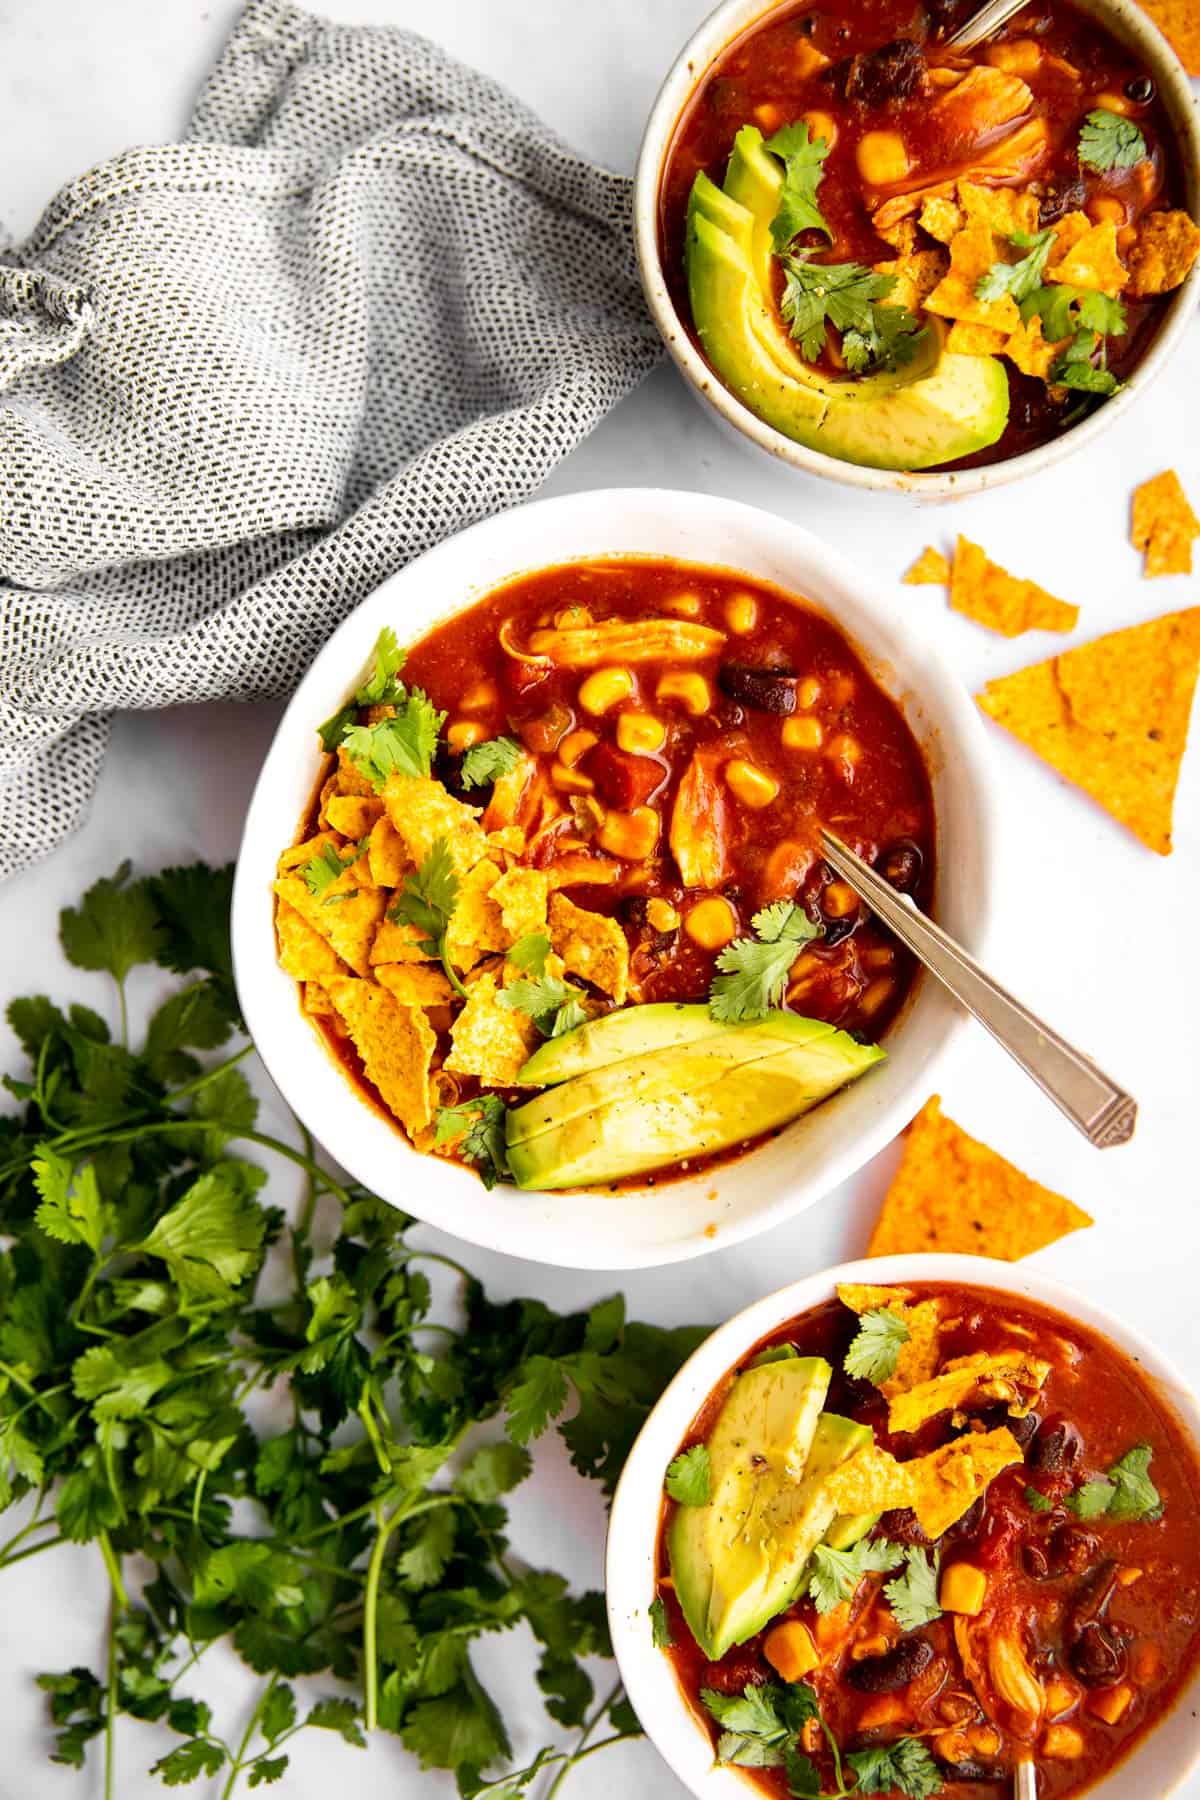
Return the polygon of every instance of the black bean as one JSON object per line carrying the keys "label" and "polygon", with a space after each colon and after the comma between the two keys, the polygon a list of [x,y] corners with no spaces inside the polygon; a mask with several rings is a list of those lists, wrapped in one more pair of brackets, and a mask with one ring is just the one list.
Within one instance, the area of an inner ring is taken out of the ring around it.
{"label": "black bean", "polygon": [[1110,1628],[1096,1621],[1085,1626],[1068,1653],[1068,1660],[1076,1676],[1087,1686],[1110,1686],[1119,1681],[1125,1673],[1127,1662],[1125,1647]]}
{"label": "black bean", "polygon": [[1031,1468],[1041,1472],[1062,1473],[1074,1466],[1083,1449],[1083,1440],[1077,1428],[1066,1419],[1052,1418],[1042,1422],[1027,1455],[1027,1460]]}
{"label": "black bean", "polygon": [[878,107],[890,101],[909,99],[920,86],[925,70],[925,59],[919,45],[910,38],[899,38],[874,50],[858,54],[830,70],[830,78],[846,99],[863,103],[866,107]]}
{"label": "black bean", "polygon": [[1098,1539],[1092,1534],[1075,1525],[1064,1524],[1057,1527],[1051,1534],[1047,1544],[1047,1552],[1055,1574],[1067,1572],[1079,1574],[1093,1566],[1099,1547]]}
{"label": "black bean", "polygon": [[823,919],[823,943],[828,946],[835,946],[853,933],[859,921],[857,915],[845,915],[835,918]]}
{"label": "black bean", "polygon": [[812,36],[815,30],[817,21],[815,14],[807,14],[797,22],[796,29],[802,35],[808,37]]}
{"label": "black bean", "polygon": [[986,1496],[982,1495],[977,1498],[963,1515],[949,1528],[947,1536],[957,1540],[970,1540],[978,1535],[984,1520],[986,1509]]}
{"label": "black bean", "polygon": [[880,853],[875,862],[876,871],[900,893],[914,894],[920,882],[923,864],[923,855],[918,846],[908,840],[900,840]]}
{"label": "black bean", "polygon": [[932,1542],[920,1525],[915,1512],[910,1508],[888,1510],[882,1514],[877,1527],[877,1535],[889,1541],[909,1546],[927,1546]]}
{"label": "black bean", "polygon": [[1046,1550],[1038,1544],[1028,1542],[1022,1548],[1022,1560],[1025,1570],[1034,1580],[1047,1580],[1051,1574],[1051,1565]]}
{"label": "black bean", "polygon": [[461,776],[464,754],[452,752],[445,743],[441,742],[438,747],[433,766],[433,774],[453,797],[476,804],[482,803],[490,791],[491,783],[486,784],[477,789],[467,789],[462,782]]}
{"label": "black bean", "polygon": [[1127,98],[1136,103],[1142,104],[1150,102],[1155,96],[1156,88],[1154,81],[1150,76],[1144,75],[1130,80],[1125,84],[1124,92]]}
{"label": "black bean", "polygon": [[966,1783],[995,1782],[1008,1779],[1005,1771],[994,1766],[990,1766],[971,1760],[952,1762],[936,1759],[939,1771],[949,1780]]}
{"label": "black bean", "polygon": [[1022,1450],[1027,1450],[1030,1444],[1038,1433],[1041,1421],[1034,1412],[1019,1418],[1008,1417],[1005,1422],[1010,1432]]}
{"label": "black bean", "polygon": [[932,1646],[926,1639],[919,1637],[903,1637],[889,1652],[849,1663],[844,1670],[845,1679],[859,1691],[875,1694],[896,1691],[906,1686],[929,1666],[934,1654]]}
{"label": "black bean", "polygon": [[1070,212],[1082,209],[1087,198],[1087,187],[1081,180],[1060,185],[1049,186],[1039,201],[1039,225],[1044,227]]}
{"label": "black bean", "polygon": [[718,675],[719,687],[731,699],[752,708],[776,715],[789,715],[795,712],[797,679],[791,669],[773,669],[733,663],[721,664]]}

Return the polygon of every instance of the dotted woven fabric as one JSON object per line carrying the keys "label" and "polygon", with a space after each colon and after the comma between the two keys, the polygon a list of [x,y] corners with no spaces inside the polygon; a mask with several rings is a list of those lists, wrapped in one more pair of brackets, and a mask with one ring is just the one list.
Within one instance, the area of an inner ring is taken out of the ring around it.
{"label": "dotted woven fabric", "polygon": [[201,95],[185,143],[123,153],[57,195],[24,246],[0,248],[0,876],[38,859],[83,819],[99,773],[112,712],[223,698],[250,700],[288,692],[335,624],[386,576],[451,531],[523,499],[657,360],[659,343],[642,305],[631,248],[629,182],[582,161],[506,92],[407,31],[331,26],[276,0],[252,0]]}

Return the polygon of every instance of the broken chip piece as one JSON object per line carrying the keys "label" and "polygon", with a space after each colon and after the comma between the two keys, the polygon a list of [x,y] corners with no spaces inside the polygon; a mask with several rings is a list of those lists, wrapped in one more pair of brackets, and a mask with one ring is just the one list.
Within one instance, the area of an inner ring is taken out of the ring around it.
{"label": "broken chip piece", "polygon": [[1134,547],[1144,552],[1144,575],[1148,577],[1192,573],[1192,542],[1200,533],[1200,523],[1188,501],[1176,471],[1167,470],[1141,484],[1134,492],[1132,506],[1131,539]]}
{"label": "broken chip piece", "polygon": [[1068,632],[1076,627],[1080,609],[1057,598],[1033,582],[1013,576],[989,559],[981,547],[959,534],[950,581],[950,607],[1003,636],[1013,637],[1034,629]]}

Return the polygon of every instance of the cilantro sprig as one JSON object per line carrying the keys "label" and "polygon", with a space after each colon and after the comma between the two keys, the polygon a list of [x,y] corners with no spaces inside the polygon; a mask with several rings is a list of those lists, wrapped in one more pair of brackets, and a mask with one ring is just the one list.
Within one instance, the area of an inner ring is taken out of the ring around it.
{"label": "cilantro sprig", "polygon": [[905,1547],[889,1540],[864,1538],[849,1549],[842,1550],[823,1544],[816,1547],[806,1568],[803,1590],[812,1598],[818,1612],[823,1615],[833,1611],[839,1604],[851,1598],[866,1574],[891,1570],[905,1560]]}
{"label": "cilantro sprig", "polygon": [[711,1462],[707,1445],[697,1444],[676,1456],[668,1466],[664,1483],[667,1495],[681,1505],[702,1505],[707,1503],[711,1494]]}
{"label": "cilantro sprig", "polygon": [[802,947],[819,934],[820,929],[801,908],[789,901],[779,901],[754,915],[751,922],[755,935],[740,938],[727,945],[717,957],[717,973],[711,985],[709,1003],[712,1016],[720,1021],[737,1022],[763,1018],[782,1004],[790,970]]}
{"label": "cilantro sprig", "polygon": [[379,634],[374,650],[371,670],[349,701],[317,729],[325,750],[331,752],[337,749],[349,727],[353,724],[357,711],[368,706],[380,704],[396,704],[404,698],[404,688],[397,678],[405,660],[405,653],[400,647],[391,627],[384,627]]}
{"label": "cilantro sprig", "polygon": [[588,1015],[582,990],[556,976],[543,976],[520,979],[503,989],[498,996],[498,1003],[507,1010],[523,1012],[532,1019],[542,1035],[549,1038],[561,1036],[587,1021]]}
{"label": "cilantro sprig", "polygon": [[512,738],[501,736],[472,746],[466,752],[461,763],[460,778],[463,786],[468,789],[491,784],[515,767],[523,753],[521,745]]}
{"label": "cilantro sprig", "polygon": [[994,262],[976,283],[976,296],[987,303],[1008,296],[1019,303],[1041,286],[1043,273],[1056,235],[1052,227],[1032,234],[1019,230],[1012,233],[1009,240],[1014,246],[1027,250],[1027,255],[1012,263],[1002,261]]}
{"label": "cilantro sprig", "polygon": [[506,1146],[506,1107],[498,1095],[486,1094],[439,1110],[435,1128],[435,1141],[439,1146],[460,1139],[456,1146],[458,1155],[476,1168],[485,1187],[489,1191],[509,1175]]}
{"label": "cilantro sprig", "polygon": [[855,1378],[867,1380],[878,1386],[895,1374],[900,1350],[910,1337],[909,1327],[902,1314],[892,1308],[868,1310],[860,1316],[859,1329],[847,1349],[843,1365],[846,1373]]}
{"label": "cilantro sprig", "polygon": [[877,273],[859,263],[819,264],[802,255],[781,255],[786,282],[780,304],[782,315],[805,360],[815,362],[825,347],[828,323],[843,334],[843,352],[848,366],[856,373],[869,369],[895,369],[913,359],[926,331],[906,308],[884,304],[896,285],[895,276]]}
{"label": "cilantro sprig", "polygon": [[1078,159],[1082,165],[1102,172],[1131,167],[1148,156],[1146,140],[1140,128],[1130,119],[1100,107],[1089,112],[1080,131],[1078,145]]}
{"label": "cilantro sprig", "polygon": [[[229,871],[192,866],[137,883],[129,870],[89,891],[63,920],[64,947],[76,966],[108,974],[117,990],[177,977],[136,1041],[118,1043],[100,1011],[33,995],[7,1008],[26,1066],[4,1078],[18,1110],[0,1121],[0,1511],[21,1508],[0,1556],[0,1571],[66,1542],[88,1548],[111,1593],[99,1674],[84,1666],[42,1673],[56,1761],[81,1768],[100,1751],[106,1792],[135,1786],[136,1721],[167,1729],[142,1756],[167,1787],[215,1779],[226,1796],[300,1777],[301,1732],[331,1730],[358,1748],[379,1728],[428,1768],[453,1770],[460,1794],[527,1795],[540,1771],[564,1774],[601,1727],[616,1742],[640,1729],[618,1687],[597,1699],[592,1659],[610,1655],[599,1593],[573,1593],[557,1571],[525,1565],[506,1545],[506,1496],[529,1476],[531,1440],[558,1424],[576,1468],[611,1491],[625,1455],[661,1388],[706,1333],[630,1323],[618,1296],[566,1316],[535,1300],[493,1300],[459,1263],[409,1243],[410,1218],[328,1168],[310,1150],[260,1127],[229,972]],[[482,1637],[528,1627],[538,1648],[537,1682],[554,1738],[512,1772],[505,1723],[472,1660]],[[208,1692],[202,1653],[219,1642],[245,1665],[247,1693]],[[266,1169],[305,1176],[305,1193],[290,1227],[267,1187]],[[435,1306],[427,1270],[433,1266],[462,1280],[459,1316]],[[315,1677],[329,1691],[304,1701],[296,1679]],[[250,1396],[270,1387],[271,1412],[248,1410]]]}
{"label": "cilantro sprig", "polygon": [[447,933],[459,896],[459,881],[451,856],[448,841],[444,837],[436,839],[415,873],[405,876],[398,893],[387,912],[389,921],[410,924],[424,934],[419,945],[426,954],[439,959],[455,992],[465,1000],[466,990],[448,954]]}
{"label": "cilantro sprig", "polygon": [[341,744],[355,769],[366,778],[378,792],[392,775],[429,778],[440,731],[447,715],[435,707],[422,690],[415,688],[408,692],[393,716],[383,719],[372,725],[349,725],[342,734]]}
{"label": "cilantro sprig", "polygon": [[765,142],[765,149],[782,160],[786,167],[778,208],[769,228],[777,252],[783,250],[804,230],[819,230],[832,242],[833,235],[817,204],[816,196],[823,174],[823,163],[831,148],[824,138],[811,138],[807,121],[801,120],[784,127]]}
{"label": "cilantro sprig", "polygon": [[884,1594],[903,1631],[914,1631],[940,1617],[942,1612],[938,1597],[940,1563],[936,1551],[931,1557],[923,1548],[912,1546],[904,1551],[905,1572],[884,1584]]}
{"label": "cilantro sprig", "polygon": [[1102,1517],[1115,1523],[1157,1519],[1162,1513],[1162,1499],[1148,1473],[1153,1453],[1149,1443],[1141,1443],[1133,1446],[1107,1470],[1106,1475],[1086,1481],[1065,1498],[1064,1505],[1082,1520],[1094,1520]]}

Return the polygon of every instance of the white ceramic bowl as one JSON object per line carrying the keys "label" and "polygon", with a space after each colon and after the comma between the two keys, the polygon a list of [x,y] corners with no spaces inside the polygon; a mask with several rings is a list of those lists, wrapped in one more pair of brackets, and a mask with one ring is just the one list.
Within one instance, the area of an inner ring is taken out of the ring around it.
{"label": "white ceramic bowl", "polygon": [[938,827],[937,916],[978,955],[988,922],[993,824],[976,709],[908,616],[809,532],[768,513],[710,495],[653,490],[612,490],[535,502],[474,526],[423,555],[379,588],[334,633],[297,689],[269,751],[250,805],[237,870],[231,915],[235,971],[244,1018],[268,1069],[288,1103],[339,1163],[383,1198],[470,1242],[560,1266],[612,1269],[656,1265],[722,1248],[794,1215],[850,1175],[900,1130],[935,1087],[935,1068],[963,1018],[933,982],[921,980],[887,1036],[888,1061],[752,1154],[702,1177],[615,1194],[529,1193],[502,1186],[488,1194],[473,1174],[447,1161],[416,1154],[345,1076],[298,1007],[296,984],[276,963],[271,884],[277,860],[309,804],[321,762],[315,726],[345,701],[385,624],[409,641],[515,574],[573,559],[628,554],[667,557],[749,573],[803,596],[843,628],[882,685],[901,705],[930,766]]}
{"label": "white ceramic bowl", "polygon": [[[693,1419],[719,1380],[752,1346],[789,1319],[833,1297],[839,1282],[893,1283],[936,1281],[993,1288],[1044,1304],[1104,1336],[1134,1360],[1195,1445],[1200,1446],[1200,1405],[1177,1369],[1152,1346],[1114,1316],[1072,1290],[1018,1265],[970,1256],[910,1254],[858,1261],[805,1277],[751,1305],[713,1333],[683,1366],[647,1419],[624,1468],[613,1503],[606,1550],[606,1593],[612,1643],[624,1685],[643,1727],[672,1770],[698,1800],[749,1800],[751,1789],[736,1769],[715,1765],[710,1738],[683,1695],[667,1655],[654,1647],[647,1611],[655,1595],[656,1550],[665,1471]],[[1200,1687],[1199,1672],[1149,1736],[1106,1778],[1086,1793],[1093,1800],[1165,1800],[1200,1761],[1200,1739],[1195,1716]]]}
{"label": "white ceramic bowl", "polygon": [[[1122,390],[1074,429],[1025,454],[979,468],[938,473],[910,473],[862,467],[804,447],[760,419],[725,386],[709,366],[676,309],[664,278],[658,234],[659,178],[682,111],[712,63],[735,37],[778,7],[781,0],[723,0],[684,45],[662,84],[645,127],[635,179],[635,231],[638,260],[648,305],[669,352],[692,392],[728,431],[796,469],[861,488],[902,491],[925,498],[956,497],[1001,485],[1045,469],[1088,445],[1122,418],[1165,364],[1188,327],[1200,290],[1200,263],[1168,303],[1156,338]],[[1101,22],[1120,43],[1129,47],[1153,75],[1176,132],[1185,171],[1187,203],[1194,216],[1200,208],[1200,130],[1197,123],[1197,103],[1185,71],[1164,36],[1133,0],[1072,0],[1079,10]]]}

